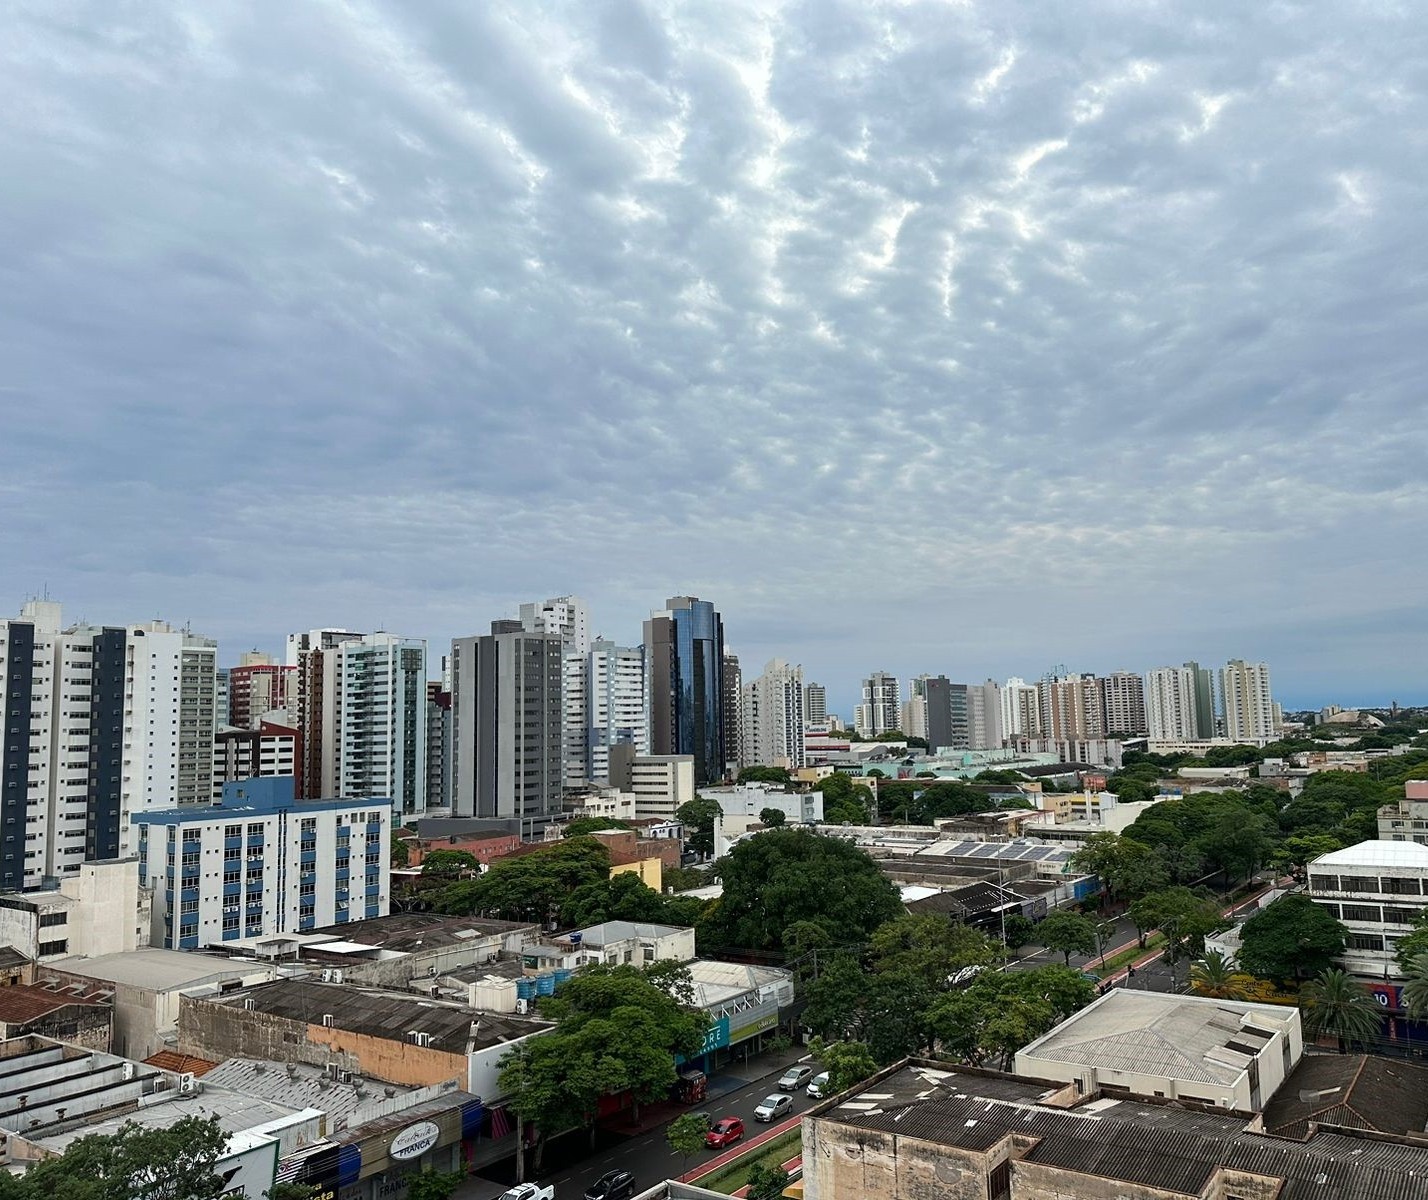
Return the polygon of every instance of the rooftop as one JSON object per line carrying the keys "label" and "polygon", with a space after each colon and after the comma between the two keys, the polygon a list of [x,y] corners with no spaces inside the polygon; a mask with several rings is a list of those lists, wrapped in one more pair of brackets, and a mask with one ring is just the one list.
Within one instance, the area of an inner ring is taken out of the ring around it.
{"label": "rooftop", "polygon": [[1412,842],[1369,840],[1350,847],[1323,855],[1311,862],[1310,867],[1314,869],[1356,867],[1408,867],[1428,869],[1428,847]]}
{"label": "rooftop", "polygon": [[1288,1031],[1297,1018],[1297,1010],[1271,1005],[1228,1001],[1115,988],[1017,1053],[1017,1067],[1039,1060],[1204,1083],[1231,1085],[1243,1075],[1275,1031]]}
{"label": "rooftop", "polygon": [[314,1067],[270,1061],[232,1058],[209,1070],[204,1077],[207,1083],[296,1109],[320,1109],[334,1121],[349,1119],[365,1106],[402,1094],[409,1094],[413,1089],[363,1080],[359,1077],[343,1082]]}
{"label": "rooftop", "polygon": [[211,957],[206,955],[150,947],[94,957],[65,958],[48,964],[48,969],[156,991],[170,991],[220,979],[232,979],[255,973],[266,973],[269,968],[260,963]]}
{"label": "rooftop", "polygon": [[686,932],[686,928],[655,924],[614,920],[577,931],[583,943],[602,947],[614,942],[636,939],[659,939]]}
{"label": "rooftop", "polygon": [[1304,1057],[1263,1110],[1264,1131],[1284,1137],[1307,1138],[1311,1122],[1392,1134],[1421,1133],[1428,1129],[1428,1068],[1403,1061],[1372,1056],[1338,1055],[1317,1055]]}
{"label": "rooftop", "polygon": [[549,1021],[479,1012],[461,1004],[425,998],[411,992],[397,992],[310,980],[284,979],[213,997],[212,1002],[236,1008],[252,1007],[254,1011],[307,1024],[318,1024],[329,1014],[335,1028],[395,1041],[404,1041],[409,1030],[427,1034],[432,1048],[455,1054],[502,1044],[550,1028]]}
{"label": "rooftop", "polygon": [[108,1007],[108,992],[102,995],[78,994],[74,988],[59,989],[35,985],[20,984],[0,988],[0,1023],[18,1024],[39,1019],[50,1013],[72,1005],[84,1005],[94,1007]]}
{"label": "rooftop", "polygon": [[1191,1109],[1176,1104],[1103,1097],[1066,1107],[1060,1085],[926,1063],[910,1063],[814,1110],[815,1129],[823,1122],[899,1135],[983,1153],[1014,1134],[1030,1144],[1020,1161],[1094,1177],[1101,1188],[1107,1179],[1191,1196],[1204,1195],[1221,1167],[1284,1180],[1275,1200],[1428,1200],[1428,1146],[1321,1131],[1301,1143],[1249,1132],[1243,1116]]}
{"label": "rooftop", "polygon": [[[503,935],[534,927],[532,923],[481,919],[418,913],[394,913],[386,916],[313,929],[309,933],[353,943],[409,953],[418,950],[462,943],[476,938]],[[323,945],[315,944],[314,949],[323,950]]]}
{"label": "rooftop", "polygon": [[707,1007],[721,1003],[750,991],[765,987],[776,987],[790,982],[793,974],[785,969],[705,960],[695,960],[683,965],[690,974],[697,1007]]}

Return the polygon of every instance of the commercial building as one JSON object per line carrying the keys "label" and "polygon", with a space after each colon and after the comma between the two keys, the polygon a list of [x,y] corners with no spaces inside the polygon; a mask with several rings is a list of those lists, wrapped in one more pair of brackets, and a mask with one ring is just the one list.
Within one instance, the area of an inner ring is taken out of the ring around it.
{"label": "commercial building", "polygon": [[1304,1055],[1300,1016],[1296,1008],[1118,988],[1110,991],[1016,1053],[1016,1074],[1076,1084],[1082,1093],[1111,1090],[1197,1102],[1239,1112],[1258,1112]]}
{"label": "commercial building", "polygon": [[766,664],[762,674],[744,687],[742,697],[742,765],[759,765],[797,770],[805,765],[804,732],[805,722],[803,709],[804,689],[802,668],[774,658]]}
{"label": "commercial building", "polygon": [[590,698],[588,687],[589,657],[592,645],[589,629],[588,609],[585,602],[574,596],[562,596],[540,602],[521,604],[519,612],[520,625],[526,632],[558,636],[561,642],[561,720],[562,776],[565,789],[580,789],[592,776],[587,774],[589,766]]}
{"label": "commercial building", "polygon": [[1308,896],[1346,926],[1348,935],[1343,961],[1349,972],[1377,979],[1400,976],[1394,956],[1397,941],[1411,932],[1416,920],[1428,906],[1428,847],[1414,842],[1373,840],[1320,856],[1308,865]]}
{"label": "commercial building", "polygon": [[171,949],[190,949],[264,934],[311,929],[321,925],[385,915],[389,908],[391,809],[388,798],[295,800],[290,776],[227,784],[220,804],[141,814],[138,818],[140,885],[153,890],[155,943]]}
{"label": "commercial building", "polygon": [[1278,725],[1275,717],[1269,669],[1265,663],[1248,663],[1242,660],[1231,660],[1218,674],[1224,735],[1233,742],[1261,745],[1275,737]]}
{"label": "commercial building", "polygon": [[883,671],[874,671],[863,682],[861,688],[862,701],[854,710],[854,728],[861,737],[867,738],[897,730],[901,717],[901,686],[897,677]]}
{"label": "commercial building", "polygon": [[1421,1200],[1428,1195],[1428,1147],[1421,1139],[1397,1138],[1339,1127],[1318,1127],[1299,1140],[1266,1135],[1251,1115],[1111,1092],[1081,1092],[1077,1085],[927,1062],[891,1066],[851,1091],[825,1101],[802,1119],[803,1188],[806,1199],[926,1197],[938,1200],[1187,1200]]}
{"label": "commercial building", "polygon": [[699,796],[717,801],[726,817],[757,818],[764,809],[772,808],[782,812],[789,823],[821,823],[823,819],[823,792],[816,790],[805,792],[789,792],[775,786],[759,783],[750,783],[721,788],[700,788]]}
{"label": "commercial building", "polygon": [[29,1035],[55,1039],[88,1049],[106,1052],[111,1049],[112,1013],[109,994],[99,986],[63,989],[55,985],[19,984],[0,988],[0,1044]]}
{"label": "commercial building", "polygon": [[644,622],[645,704],[649,753],[656,755],[693,755],[696,787],[721,780],[728,764],[727,727],[733,716],[726,708],[725,655],[723,621],[711,602],[688,596],[670,597],[664,610],[655,612]]}
{"label": "commercial building", "polygon": [[646,755],[637,753],[634,746],[623,744],[612,748],[610,755],[610,786],[635,797],[635,816],[639,819],[669,820],[674,818],[681,806],[695,797],[695,761],[693,755]]}
{"label": "commercial building", "polygon": [[63,625],[61,605],[38,599],[25,604],[19,618],[0,620],[0,708],[8,732],[0,744],[0,819],[6,832],[0,847],[0,889],[25,889],[76,873],[84,861],[117,859],[131,853],[130,817],[143,810],[206,802],[210,794],[217,686],[214,642],[160,622],[122,626]]}
{"label": "commercial building", "polygon": [[530,942],[521,949],[522,966],[529,972],[545,972],[553,970],[573,970],[593,964],[649,966],[662,960],[688,964],[695,956],[695,929],[637,922],[612,921],[551,937],[547,942]]}
{"label": "commercial building", "polygon": [[630,746],[635,754],[645,754],[647,747],[644,714],[644,653],[641,647],[623,647],[605,639],[597,639],[591,644],[587,661],[586,691],[589,719],[587,738],[588,758],[581,775],[591,781],[617,786],[611,775],[611,747]]}
{"label": "commercial building", "polygon": [[564,646],[559,634],[527,632],[518,621],[493,621],[490,634],[457,639],[452,643],[452,812],[456,816],[520,821],[523,833],[538,832],[561,810],[563,783],[563,696]]}
{"label": "commercial building", "polygon": [[685,965],[690,977],[694,1003],[710,1016],[710,1024],[702,1052],[693,1063],[707,1072],[715,1071],[732,1061],[736,1054],[743,1057],[760,1052],[766,1041],[777,1034],[781,1011],[794,1003],[794,973],[784,969],[695,959]]}

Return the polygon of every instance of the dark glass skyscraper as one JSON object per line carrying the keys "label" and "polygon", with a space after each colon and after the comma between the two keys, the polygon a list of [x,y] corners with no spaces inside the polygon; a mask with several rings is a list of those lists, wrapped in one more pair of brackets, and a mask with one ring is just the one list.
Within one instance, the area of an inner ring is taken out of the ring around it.
{"label": "dark glass skyscraper", "polygon": [[654,755],[692,754],[696,787],[720,781],[727,763],[724,693],[724,642],[722,620],[711,603],[691,596],[668,599],[665,611],[657,613],[644,623],[646,710],[649,733],[649,752]]}

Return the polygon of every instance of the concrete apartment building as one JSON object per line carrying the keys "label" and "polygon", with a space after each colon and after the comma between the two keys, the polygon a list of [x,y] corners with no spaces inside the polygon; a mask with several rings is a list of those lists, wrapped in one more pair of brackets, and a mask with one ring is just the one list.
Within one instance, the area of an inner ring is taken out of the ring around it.
{"label": "concrete apartment building", "polygon": [[1099,679],[1104,713],[1104,728],[1107,734],[1124,737],[1146,736],[1148,729],[1144,679],[1137,673],[1120,671]]}
{"label": "concrete apartment building", "polygon": [[298,709],[297,666],[277,663],[271,656],[255,651],[241,654],[239,665],[227,670],[229,697],[226,711],[220,711],[219,723],[243,729],[255,728],[257,723],[265,714],[278,710],[289,711],[295,719]]}
{"label": "concrete apartment building", "polygon": [[1264,663],[1249,663],[1242,660],[1232,660],[1218,672],[1219,693],[1224,736],[1237,743],[1263,744],[1276,737],[1278,726],[1272,694],[1269,666]]}
{"label": "concrete apartment building", "polygon": [[538,833],[561,811],[563,796],[564,646],[558,633],[529,633],[518,621],[494,620],[489,634],[456,639],[452,644],[452,811],[454,816],[518,821],[523,835]]}
{"label": "concrete apartment building", "polygon": [[574,596],[563,596],[543,601],[521,604],[519,618],[522,628],[529,633],[555,635],[561,640],[561,711],[562,765],[564,788],[579,789],[589,780],[589,728],[590,724],[589,657],[592,646],[588,609],[585,602]]}
{"label": "concrete apartment building", "polygon": [[1398,940],[1409,933],[1418,917],[1428,908],[1428,847],[1415,841],[1372,840],[1318,857],[1308,865],[1308,896],[1346,926],[1348,934],[1343,963],[1354,974],[1374,979],[1399,978],[1400,974],[1393,954]]}
{"label": "concrete apartment building", "polygon": [[898,729],[901,717],[901,685],[897,677],[883,671],[874,671],[863,681],[861,689],[862,702],[854,709],[854,728],[861,737],[868,738]]}
{"label": "concrete apartment building", "polygon": [[287,715],[281,711],[259,717],[252,727],[220,726],[214,736],[211,802],[221,800],[225,784],[260,777],[285,776],[295,778],[301,767],[301,733],[296,725],[267,718]]}
{"label": "concrete apartment building", "polygon": [[66,875],[49,888],[0,894],[0,946],[13,947],[33,963],[43,964],[73,956],[95,956],[132,951],[149,943],[151,920],[151,895],[139,885],[139,864],[136,858],[83,863],[77,873]]}
{"label": "concrete apartment building", "polygon": [[1213,673],[1192,661],[1177,667],[1156,668],[1147,673],[1145,681],[1145,699],[1148,735],[1150,739],[1158,741],[1176,741],[1214,738],[1216,730]]}
{"label": "concrete apartment building", "polygon": [[766,664],[762,674],[742,688],[741,766],[759,765],[797,770],[806,765],[804,745],[804,689],[802,668],[774,658]]}
{"label": "concrete apartment building", "polygon": [[154,944],[173,949],[191,949],[255,936],[386,915],[389,907],[390,873],[388,850],[392,826],[392,808],[387,798],[296,800],[290,776],[227,784],[220,804],[141,814],[138,818],[140,885],[154,891]]}
{"label": "concrete apartment building", "polygon": [[[1378,809],[1377,818],[1379,841],[1408,841],[1428,846],[1428,780],[1410,780],[1405,783],[1405,796],[1395,804]],[[1336,764],[1335,769],[1348,769]]]}
{"label": "concrete apartment building", "polygon": [[727,766],[736,766],[744,761],[745,734],[742,701],[743,686],[740,662],[736,654],[725,648],[722,667],[722,699],[724,718],[724,753]]}
{"label": "concrete apartment building", "polygon": [[810,681],[804,688],[804,720],[806,725],[822,726],[826,724],[828,715],[826,686]]}
{"label": "concrete apartment building", "polygon": [[83,861],[115,860],[133,852],[130,817],[148,809],[207,802],[210,795],[217,684],[214,642],[160,622],[122,626],[64,625],[59,603],[39,599],[26,604],[18,618],[0,620],[0,707],[10,731],[0,743],[0,889],[26,889],[78,872]]}
{"label": "concrete apartment building", "polygon": [[592,782],[618,786],[611,778],[611,748],[617,746],[631,746],[635,754],[645,754],[647,746],[644,712],[644,653],[641,647],[622,647],[604,638],[590,643],[585,688],[588,729],[586,739],[587,761],[581,775]]}

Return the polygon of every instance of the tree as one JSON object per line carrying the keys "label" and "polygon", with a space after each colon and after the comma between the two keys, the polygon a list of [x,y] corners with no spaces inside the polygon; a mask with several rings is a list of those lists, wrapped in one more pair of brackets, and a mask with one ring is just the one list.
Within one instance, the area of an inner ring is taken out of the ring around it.
{"label": "tree", "polygon": [[1369,1046],[1381,1031],[1380,1010],[1365,988],[1344,971],[1330,968],[1321,972],[1301,989],[1300,1002],[1306,1033],[1315,1038],[1325,1035],[1337,1038],[1339,1052],[1344,1053],[1348,1045]]}
{"label": "tree", "polygon": [[1280,982],[1321,973],[1333,967],[1334,961],[1344,950],[1348,930],[1322,907],[1303,895],[1286,895],[1249,918],[1242,927],[1242,945],[1239,957],[1242,968],[1255,975]]}
{"label": "tree", "polygon": [[789,1183],[789,1174],[781,1166],[764,1164],[760,1162],[751,1167],[748,1173],[746,1196],[751,1200],[779,1200]]}
{"label": "tree", "polygon": [[869,823],[872,806],[872,792],[864,785],[855,783],[851,777],[840,772],[824,778],[818,785],[824,800],[824,820],[831,824],[844,824],[865,825]]}
{"label": "tree", "polygon": [[713,832],[716,823],[722,816],[722,809],[718,801],[701,796],[697,796],[679,807],[675,816],[684,826],[686,847],[703,857],[714,854]]}
{"label": "tree", "polygon": [[612,920],[679,925],[693,925],[703,908],[702,901],[676,897],[667,897],[649,887],[634,872],[626,871],[582,885],[571,893],[559,909],[559,924],[569,928],[582,928]]}
{"label": "tree", "polygon": [[1253,977],[1238,970],[1233,960],[1218,952],[1211,951],[1192,965],[1190,976],[1190,989],[1197,995],[1216,999],[1243,1001],[1248,999]]}
{"label": "tree", "polygon": [[698,1114],[687,1113],[677,1118],[666,1127],[666,1140],[672,1151],[681,1157],[681,1176],[687,1169],[688,1159],[701,1151],[704,1146],[707,1129],[706,1119]]}
{"label": "tree", "polygon": [[1402,994],[1405,1009],[1411,1017],[1420,1018],[1428,1014],[1428,952],[1414,955],[1408,962],[1404,972],[1406,979]]}
{"label": "tree", "polygon": [[609,877],[609,850],[592,837],[575,837],[527,853],[498,860],[479,878],[451,883],[437,896],[440,911],[461,915],[481,913],[509,920],[552,921],[570,894],[583,885]]}
{"label": "tree", "polygon": [[829,1079],[823,1095],[832,1096],[845,1091],[873,1075],[877,1070],[877,1064],[866,1044],[854,1041],[824,1043],[818,1038],[810,1046],[810,1051],[828,1073]]}
{"label": "tree", "polygon": [[1277,870],[1290,872],[1301,877],[1308,864],[1316,858],[1343,848],[1343,841],[1335,834],[1294,834],[1285,838],[1273,854],[1271,860]]}
{"label": "tree", "polygon": [[410,1178],[408,1183],[407,1200],[448,1200],[465,1178],[462,1172],[439,1172],[427,1168]]}
{"label": "tree", "polygon": [[885,923],[873,932],[868,942],[869,968],[876,975],[905,972],[918,976],[933,991],[945,990],[956,975],[970,966],[986,966],[1000,959],[999,947],[990,937],[973,928],[937,915],[901,915]]}
{"label": "tree", "polygon": [[1215,902],[1186,887],[1171,887],[1145,896],[1130,906],[1128,914],[1136,925],[1143,948],[1146,932],[1159,928],[1167,942],[1167,958],[1172,964],[1182,958],[1198,956],[1203,949],[1205,936],[1224,924],[1224,919]]}
{"label": "tree", "polygon": [[214,1118],[185,1117],[166,1128],[146,1129],[133,1122],[124,1124],[114,1135],[90,1134],[71,1143],[62,1157],[41,1160],[20,1177],[5,1174],[0,1193],[4,1200],[131,1200],[131,1196],[152,1200],[214,1200],[223,1194],[228,1184],[215,1168],[226,1149],[229,1137]]}
{"label": "tree", "polygon": [[880,925],[903,911],[899,893],[864,850],[843,839],[819,834],[806,828],[773,830],[738,843],[718,865],[724,894],[699,926],[703,942],[710,948],[739,947],[764,951],[780,949],[783,931],[799,921],[815,921],[824,926],[835,944],[858,944]]}
{"label": "tree", "polygon": [[1004,943],[1007,950],[1014,951],[1025,945],[1034,934],[1035,925],[1030,919],[1019,913],[1014,913],[1005,917],[1003,923]]}
{"label": "tree", "polygon": [[314,1200],[317,1190],[315,1185],[303,1183],[277,1182],[264,1195],[264,1200]]}
{"label": "tree", "polygon": [[1017,1051],[1093,1000],[1097,992],[1091,982],[1069,967],[1052,965],[1027,971],[985,971],[968,986],[950,991],[934,1001],[927,1015],[929,1030],[943,1053],[964,1062],[979,1066],[989,1061],[1009,1070]]}
{"label": "tree", "polygon": [[760,810],[759,817],[760,823],[769,828],[777,828],[783,826],[786,821],[786,815],[783,810],[772,807],[767,807]]}
{"label": "tree", "polygon": [[1220,869],[1227,885],[1240,876],[1249,879],[1268,857],[1273,844],[1271,821],[1262,816],[1243,813],[1224,813],[1212,828],[1197,839],[1195,844],[1210,863]]}
{"label": "tree", "polygon": [[1067,967],[1072,953],[1088,956],[1094,953],[1096,948],[1096,935],[1093,921],[1083,915],[1064,910],[1059,910],[1052,913],[1037,925],[1035,937],[1041,944],[1049,949],[1063,953],[1065,963]]}
{"label": "tree", "polygon": [[479,861],[470,852],[461,850],[437,849],[429,852],[424,858],[421,865],[422,878],[450,879],[459,879],[479,871]]}
{"label": "tree", "polygon": [[758,782],[774,784],[786,787],[790,786],[792,782],[790,772],[787,768],[757,765],[743,768],[738,772],[737,783],[742,784]]}
{"label": "tree", "polygon": [[633,828],[629,824],[612,818],[600,817],[584,817],[573,820],[566,825],[562,835],[567,838],[583,836],[598,832],[612,830],[627,830]]}
{"label": "tree", "polygon": [[391,835],[389,861],[392,869],[403,869],[409,865],[410,857],[410,851],[406,841],[399,836],[398,832],[394,830]]}
{"label": "tree", "polygon": [[550,1135],[583,1126],[592,1129],[601,1096],[629,1092],[638,1115],[639,1104],[665,1096],[676,1081],[675,1054],[690,1059],[700,1054],[708,1024],[708,1014],[682,1006],[662,983],[671,979],[668,971],[655,977],[632,966],[598,964],[587,968],[561,986],[555,996],[543,1002],[544,1013],[557,1021],[553,1032],[522,1042],[501,1059],[499,1082],[521,1119],[536,1126],[534,1171],[538,1174],[543,1147]]}
{"label": "tree", "polygon": [[1413,961],[1421,955],[1428,954],[1428,909],[1420,910],[1409,933],[1395,941],[1395,959],[1400,972],[1405,975],[1411,972]]}

